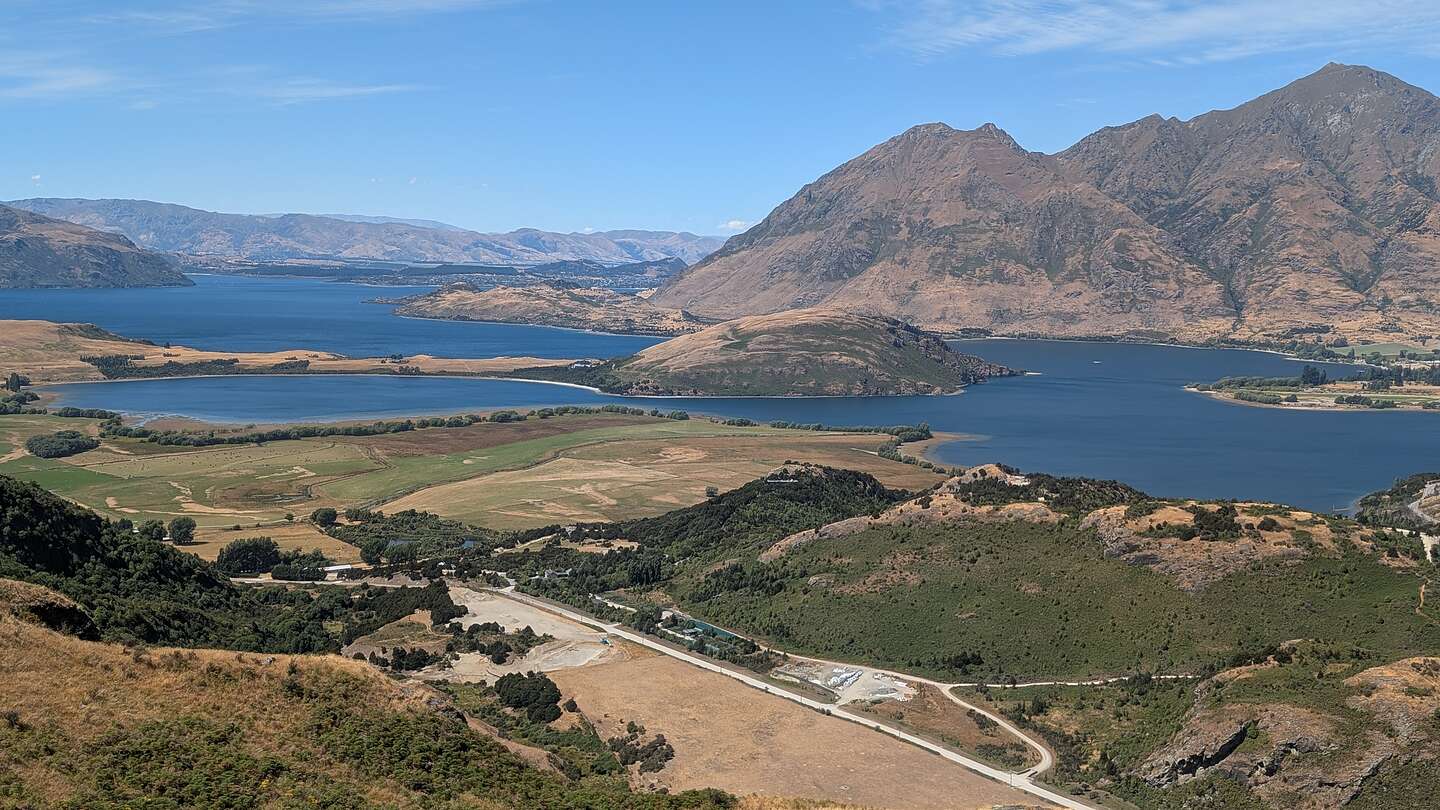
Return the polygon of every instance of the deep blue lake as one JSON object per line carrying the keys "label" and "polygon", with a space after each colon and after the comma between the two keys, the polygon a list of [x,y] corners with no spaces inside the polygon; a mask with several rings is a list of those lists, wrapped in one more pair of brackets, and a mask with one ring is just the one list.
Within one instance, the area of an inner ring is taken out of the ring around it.
{"label": "deep blue lake", "polygon": [[[962,349],[1039,375],[992,381],[952,397],[796,399],[625,399],[562,386],[496,380],[349,376],[174,379],[56,386],[66,405],[109,408],[143,416],[183,415],[210,421],[256,423],[388,417],[566,404],[622,402],[765,420],[859,424],[928,423],[935,428],[972,437],[939,447],[939,459],[956,465],[998,460],[1023,469],[1120,479],[1157,495],[1262,498],[1323,510],[1344,509],[1359,495],[1388,485],[1395,477],[1440,466],[1440,421],[1434,414],[1289,412],[1230,404],[1182,391],[1183,384],[1233,374],[1294,374],[1298,363],[1262,352],[1055,341],[978,340],[958,342]],[[156,290],[0,292],[0,316],[96,322],[117,332],[209,348],[266,349],[302,347],[372,355],[396,351],[458,356],[516,355],[585,356],[623,354],[655,341],[552,329],[400,319],[364,299],[398,290],[302,280],[201,277],[197,288]]]}
{"label": "deep blue lake", "polygon": [[660,341],[656,338],[588,333],[555,328],[401,318],[392,315],[393,306],[366,302],[371,299],[409,296],[434,288],[375,286],[307,279],[195,275],[195,287],[107,289],[0,290],[0,319],[30,319],[93,323],[124,336],[180,344],[196,348],[234,351],[323,350],[358,357],[424,353],[444,357],[487,357],[522,354],[538,357],[603,357],[627,355]]}

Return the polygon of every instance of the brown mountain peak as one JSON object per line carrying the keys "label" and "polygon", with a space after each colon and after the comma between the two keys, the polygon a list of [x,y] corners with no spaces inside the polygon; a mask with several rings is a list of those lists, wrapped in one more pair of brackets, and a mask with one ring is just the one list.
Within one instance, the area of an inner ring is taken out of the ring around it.
{"label": "brown mountain peak", "polygon": [[976,135],[982,136],[999,142],[1017,150],[1024,151],[1016,141],[1004,130],[995,124],[990,122],[986,122],[972,132]]}
{"label": "brown mountain peak", "polygon": [[1429,93],[1390,74],[1364,65],[1350,65],[1331,62],[1318,70],[1256,100],[1259,101],[1274,96],[1321,95],[1347,95],[1380,91],[1391,93],[1420,93],[1429,97]]}
{"label": "brown mountain peak", "polygon": [[904,138],[948,138],[960,131],[942,122],[929,122],[912,126],[903,132],[899,137]]}
{"label": "brown mountain peak", "polygon": [[1440,286],[1440,98],[1371,67],[1335,63],[1232,109],[1215,111],[1184,121],[1157,115],[1095,132],[1055,157],[1026,152],[993,123],[966,132],[935,123],[914,128],[818,179],[717,255],[670,280],[653,302],[718,319],[816,305],[883,313],[946,332],[977,327],[1005,334],[1134,335],[1281,340],[1320,334],[1329,340],[1440,334],[1440,319],[1433,307]]}

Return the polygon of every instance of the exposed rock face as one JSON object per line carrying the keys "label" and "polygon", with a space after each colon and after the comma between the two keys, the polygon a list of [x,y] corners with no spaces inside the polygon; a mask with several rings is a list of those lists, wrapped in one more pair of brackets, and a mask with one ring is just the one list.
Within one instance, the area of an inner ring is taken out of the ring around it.
{"label": "exposed rock face", "polygon": [[125,237],[99,231],[17,209],[0,206],[0,287],[21,288],[48,287],[104,287],[181,286],[193,284],[180,270],[175,261],[167,256],[138,248]]}
{"label": "exposed rock face", "polygon": [[530,287],[499,287],[479,291],[462,283],[409,299],[394,310],[398,314],[413,317],[547,325],[610,332],[659,335],[678,335],[700,330],[708,324],[681,310],[659,307],[640,297],[601,288],[578,288],[560,284],[547,284]]}
{"label": "exposed rock face", "polygon": [[1239,107],[1183,121],[1155,116],[1097,132],[1056,156],[1027,152],[994,125],[961,132],[937,123],[915,127],[830,172],[775,209],[765,220],[661,289],[655,301],[713,318],[819,305],[895,316],[941,331],[981,328],[1004,334],[1272,339],[1319,327],[1335,338],[1440,333],[1440,98],[1363,66],[1334,65]]}
{"label": "exposed rock face", "polygon": [[530,265],[563,260],[589,260],[617,263],[681,258],[690,264],[719,247],[720,239],[680,232],[635,230],[565,234],[526,229],[499,234],[483,234],[433,222],[433,226],[379,217],[333,217],[296,214],[265,216],[218,213],[177,205],[138,200],[102,200],[35,198],[10,203],[16,207],[79,224],[121,233],[147,248],[198,256],[231,257],[262,261],[316,258],[435,262],[473,262],[512,265]]}
{"label": "exposed rock face", "polygon": [[1368,780],[1388,766],[1420,759],[1433,761],[1434,714],[1440,704],[1440,659],[1422,657],[1406,659],[1368,669],[1347,679],[1344,684],[1359,691],[1345,703],[1366,720],[1357,728],[1354,718],[1281,702],[1227,702],[1222,697],[1228,685],[1261,675],[1276,665],[1274,661],[1227,670],[1196,687],[1196,707],[1168,743],[1150,754],[1139,766],[1135,774],[1155,787],[1166,788],[1209,773],[1220,773],[1247,786],[1270,807],[1341,808],[1361,794]]}
{"label": "exposed rock face", "polygon": [[991,377],[1013,374],[1011,369],[957,351],[935,336],[893,319],[855,315],[835,310],[801,310],[739,319],[666,341],[611,364],[609,370],[622,384],[622,393],[715,396],[847,396],[949,393]]}
{"label": "exposed rock face", "polygon": [[[1298,756],[1339,750],[1343,744],[1333,717],[1287,704],[1233,705],[1192,715],[1178,734],[1164,747],[1151,754],[1141,766],[1140,776],[1155,787],[1168,787],[1208,772],[1219,772],[1248,785],[1261,797],[1274,798],[1284,795],[1307,796],[1307,807],[1337,807],[1357,795],[1363,782],[1394,752],[1372,748],[1322,769],[1307,760],[1300,764],[1292,759]],[[1264,742],[1241,748],[1251,738]]]}

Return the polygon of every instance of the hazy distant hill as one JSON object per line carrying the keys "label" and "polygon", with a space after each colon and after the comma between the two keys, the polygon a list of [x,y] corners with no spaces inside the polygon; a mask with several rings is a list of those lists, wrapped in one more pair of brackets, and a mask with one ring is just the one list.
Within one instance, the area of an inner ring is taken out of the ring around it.
{"label": "hazy distant hill", "polygon": [[[365,215],[327,213],[318,215],[327,218],[350,222],[378,224],[401,224],[434,229],[460,231],[465,229],[446,223],[433,220]],[[283,214],[277,214],[276,216],[283,216]]]}
{"label": "hazy distant hill", "polygon": [[720,246],[720,238],[673,232],[626,231],[564,234],[527,229],[498,234],[485,234],[448,227],[426,227],[381,217],[331,217],[302,214],[250,215],[217,213],[184,206],[138,200],[39,198],[15,201],[10,205],[86,226],[123,234],[142,247],[175,253],[214,257],[235,257],[261,261],[303,258],[332,258],[422,262],[472,262],[515,265],[528,265],[565,260],[589,260],[613,263],[660,260],[675,257],[693,263]]}
{"label": "hazy distant hill", "polygon": [[0,287],[103,287],[178,286],[191,284],[170,257],[138,248],[126,238],[13,208],[0,206]]}
{"label": "hazy distant hill", "polygon": [[1365,67],[1333,65],[1234,109],[1208,113],[1187,121],[1156,116],[1099,131],[1057,155],[1027,152],[994,124],[963,132],[938,123],[915,127],[835,169],[803,188],[756,226],[658,291],[654,302],[716,319],[819,305],[904,318],[930,329],[984,328],[1007,334],[1128,335],[1265,339],[1321,332],[1348,338],[1440,334],[1440,98],[1388,75]]}

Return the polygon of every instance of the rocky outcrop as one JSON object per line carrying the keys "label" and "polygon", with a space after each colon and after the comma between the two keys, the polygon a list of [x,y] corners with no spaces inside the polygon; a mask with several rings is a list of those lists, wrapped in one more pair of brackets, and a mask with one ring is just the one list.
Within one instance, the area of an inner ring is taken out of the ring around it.
{"label": "rocky outcrop", "polygon": [[993,124],[962,132],[937,123],[915,127],[859,156],[801,189],[757,225],[659,290],[656,302],[718,319],[820,305],[899,317],[936,331],[982,329],[1001,334],[1252,340],[1374,338],[1440,333],[1440,142],[1440,98],[1386,74],[1358,66],[1332,65],[1242,106],[1183,121],[1156,116],[1101,130],[1055,156],[1027,152]]}
{"label": "rocky outcrop", "polygon": [[[1196,688],[1196,706],[1170,741],[1143,759],[1134,774],[1156,788],[1168,788],[1208,774],[1218,774],[1241,783],[1270,807],[1339,808],[1360,796],[1371,779],[1388,768],[1416,760],[1434,760],[1435,712],[1440,709],[1440,659],[1420,656],[1367,669],[1343,682],[1356,692],[1346,701],[1348,714],[1280,702],[1258,702],[1263,690],[1252,692],[1251,702],[1231,702],[1225,698],[1229,686],[1264,675],[1278,665],[1274,658],[1262,663],[1226,670]],[[1291,651],[1299,641],[1281,647]]]}
{"label": "rocky outcrop", "polygon": [[1223,762],[1243,744],[1255,726],[1253,718],[1222,718],[1193,720],[1163,748],[1151,754],[1140,769],[1141,778],[1154,787],[1165,788]]}
{"label": "rocky outcrop", "polygon": [[1219,536],[1193,535],[1198,512],[1212,512],[1226,505],[1196,501],[1152,503],[1149,509],[1134,514],[1128,506],[1111,506],[1095,510],[1083,517],[1082,528],[1093,529],[1103,545],[1104,556],[1149,568],[1172,579],[1183,590],[1195,593],[1228,576],[1246,570],[1263,561],[1299,561],[1312,554],[1337,554],[1336,536],[1341,533],[1350,541],[1367,548],[1372,531],[1355,524],[1332,525],[1313,513],[1261,503],[1235,503],[1235,531]]}

